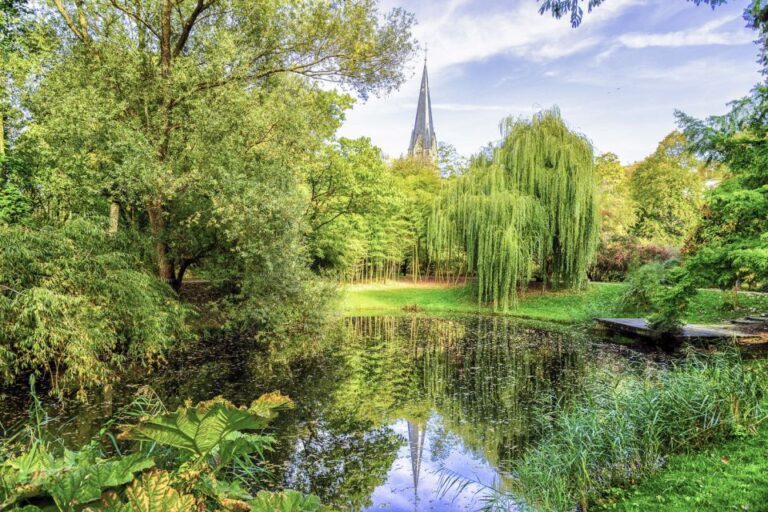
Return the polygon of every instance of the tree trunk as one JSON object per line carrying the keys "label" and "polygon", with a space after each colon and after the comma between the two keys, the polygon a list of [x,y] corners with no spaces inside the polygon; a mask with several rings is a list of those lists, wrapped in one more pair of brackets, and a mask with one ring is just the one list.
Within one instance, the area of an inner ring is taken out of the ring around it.
{"label": "tree trunk", "polygon": [[116,234],[119,228],[120,210],[120,204],[114,201],[110,204],[109,219],[109,223],[108,234]]}
{"label": "tree trunk", "polygon": [[5,145],[4,130],[5,126],[4,121],[5,121],[4,114],[5,87],[6,85],[3,76],[0,76],[0,171],[2,171],[2,178],[6,179],[4,159],[5,161]]}
{"label": "tree trunk", "polygon": [[169,284],[173,285],[175,281],[175,271],[173,263],[168,256],[168,249],[167,245],[162,239],[165,228],[165,222],[164,213],[160,201],[155,201],[147,204],[147,210],[151,232],[155,240],[155,260],[159,277]]}

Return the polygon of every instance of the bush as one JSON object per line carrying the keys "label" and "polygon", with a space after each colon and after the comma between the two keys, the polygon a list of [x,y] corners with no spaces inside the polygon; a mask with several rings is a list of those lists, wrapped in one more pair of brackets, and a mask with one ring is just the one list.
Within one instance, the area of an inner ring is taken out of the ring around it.
{"label": "bush", "polygon": [[662,282],[666,273],[664,266],[659,263],[653,263],[642,266],[630,273],[625,280],[626,288],[620,300],[620,305],[621,310],[628,313],[632,313],[640,311],[648,311],[654,308],[662,286]]}
{"label": "bush", "polygon": [[626,314],[642,314],[647,318],[649,327],[660,333],[671,333],[677,331],[683,324],[683,318],[687,310],[690,300],[695,294],[697,290],[689,273],[682,267],[675,267],[673,262],[665,266],[658,263],[652,263],[641,267],[630,273],[625,282],[627,286],[619,305],[621,310]]}
{"label": "bush", "polygon": [[578,503],[584,511],[589,503],[610,487],[626,486],[658,469],[668,454],[698,448],[753,429],[767,415],[761,404],[766,392],[766,376],[762,367],[746,366],[736,354],[723,354],[709,358],[691,357],[679,365],[638,376],[599,375],[574,405],[558,412],[550,433],[520,461],[515,470],[514,496],[507,496],[508,501],[522,499],[526,505],[536,510],[555,511],[571,511]]}
{"label": "bush", "polygon": [[598,249],[596,261],[589,271],[589,276],[592,281],[603,282],[620,282],[626,278],[631,269],[650,263],[660,263],[676,257],[676,251],[672,248],[650,243],[642,243],[632,238],[625,238],[602,243]]}
{"label": "bush", "polygon": [[74,387],[83,398],[88,388],[108,383],[125,363],[149,364],[160,359],[169,347],[190,337],[185,321],[190,312],[178,303],[171,289],[155,277],[138,258],[122,250],[124,239],[106,234],[106,227],[81,219],[73,219],[57,227],[30,228],[15,226],[0,226],[0,327],[0,373],[8,384],[28,372],[49,377],[52,393],[61,394]]}

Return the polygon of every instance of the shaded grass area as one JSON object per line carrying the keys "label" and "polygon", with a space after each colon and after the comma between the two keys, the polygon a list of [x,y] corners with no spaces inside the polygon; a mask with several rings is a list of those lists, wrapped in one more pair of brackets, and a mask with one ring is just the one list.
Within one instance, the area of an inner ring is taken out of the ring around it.
{"label": "shaded grass area", "polygon": [[[470,287],[429,284],[416,284],[394,283],[389,285],[360,285],[350,286],[345,289],[338,308],[342,313],[351,315],[370,314],[375,312],[392,313],[416,306],[427,313],[497,313],[491,307],[479,305],[475,294]],[[591,283],[584,291],[545,292],[530,290],[524,293],[518,305],[503,314],[524,318],[558,322],[579,323],[586,322],[597,316],[643,316],[643,311],[621,311],[619,305],[626,286],[622,284],[606,283]],[[685,319],[691,323],[714,323],[761,312],[768,312],[768,294],[741,293],[738,297],[736,303],[732,303],[733,295],[714,290],[701,290],[692,301]]]}
{"label": "shaded grass area", "polygon": [[748,511],[768,511],[768,425],[763,424],[756,435],[733,440],[696,453],[671,456],[663,470],[644,480],[638,485],[625,490],[615,490],[611,499],[592,509],[629,512],[656,510],[672,512],[686,512],[694,510],[704,512],[718,512],[731,510]]}

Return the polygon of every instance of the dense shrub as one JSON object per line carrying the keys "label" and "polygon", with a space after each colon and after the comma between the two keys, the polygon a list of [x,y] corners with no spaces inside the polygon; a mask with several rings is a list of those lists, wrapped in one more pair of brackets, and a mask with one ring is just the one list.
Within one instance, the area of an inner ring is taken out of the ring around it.
{"label": "dense shrub", "polygon": [[629,314],[639,314],[645,316],[648,320],[649,326],[660,333],[670,333],[679,329],[683,324],[683,319],[691,299],[697,291],[692,278],[685,268],[676,266],[676,262],[670,262],[666,264],[654,263],[645,265],[631,272],[625,282],[626,288],[619,305],[623,312]]}
{"label": "dense shrub", "polygon": [[599,246],[596,259],[589,272],[590,280],[600,282],[616,282],[623,281],[631,269],[650,263],[666,261],[676,256],[676,251],[672,248],[650,243],[641,243],[631,237],[603,243]]}
{"label": "dense shrub", "polygon": [[610,487],[625,486],[654,471],[662,465],[667,454],[693,449],[751,430],[767,415],[761,404],[767,391],[764,367],[746,365],[733,353],[708,358],[692,357],[669,369],[649,370],[644,376],[605,374],[597,375],[576,404],[559,411],[548,435],[515,468],[515,497],[508,496],[508,501],[521,500],[532,509],[550,511],[571,511],[579,503],[584,511],[589,503]]}
{"label": "dense shrub", "polygon": [[45,374],[50,380],[52,393],[62,393],[74,387],[82,396],[89,387],[108,383],[117,369],[128,362],[150,363],[163,357],[163,353],[173,344],[190,336],[184,322],[189,312],[179,304],[170,288],[153,276],[137,257],[121,250],[128,243],[119,236],[109,236],[103,226],[81,219],[73,219],[58,227],[47,226],[39,229],[16,226],[0,226],[0,373],[6,382],[12,382],[25,373]]}

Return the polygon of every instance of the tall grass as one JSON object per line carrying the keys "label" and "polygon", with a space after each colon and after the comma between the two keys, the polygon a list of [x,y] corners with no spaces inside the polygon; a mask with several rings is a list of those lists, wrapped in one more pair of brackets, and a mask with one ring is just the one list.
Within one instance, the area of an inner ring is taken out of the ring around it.
{"label": "tall grass", "polygon": [[514,469],[513,492],[504,494],[498,509],[513,503],[525,509],[548,511],[571,511],[579,507],[583,512],[607,488],[627,486],[661,467],[667,454],[700,448],[708,444],[753,430],[767,416],[763,405],[767,385],[765,365],[744,363],[737,354],[729,353],[712,356],[689,356],[686,360],[671,367],[650,369],[641,375],[598,374],[576,403],[558,412],[543,440],[523,457]]}

